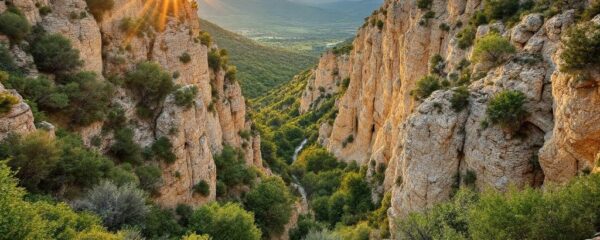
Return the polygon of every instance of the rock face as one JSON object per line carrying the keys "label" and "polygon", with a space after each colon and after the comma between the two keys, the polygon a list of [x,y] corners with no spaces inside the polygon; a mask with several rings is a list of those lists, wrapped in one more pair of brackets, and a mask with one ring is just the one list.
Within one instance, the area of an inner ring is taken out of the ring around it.
{"label": "rock face", "polygon": [[[324,55],[315,71],[326,73],[342,62],[347,62],[347,73],[343,71],[350,79],[349,87],[336,104],[339,110],[333,126],[323,125],[319,132],[319,143],[343,161],[355,161],[362,165],[372,161],[387,166],[384,188],[392,193],[392,206],[388,213],[391,218],[403,217],[411,212],[420,211],[449,198],[454,188],[462,184],[471,184],[480,189],[489,187],[503,191],[510,186],[541,186],[545,180],[563,182],[571,178],[587,167],[595,166],[600,150],[600,128],[597,123],[600,119],[600,112],[594,110],[600,100],[597,89],[599,74],[592,74],[591,81],[575,86],[570,76],[560,72],[561,37],[575,21],[574,11],[569,10],[547,19],[538,14],[525,15],[518,24],[509,29],[501,23],[479,26],[476,32],[477,39],[493,30],[510,40],[518,51],[504,63],[488,66],[473,64],[470,69],[471,79],[467,106],[458,111],[452,108],[453,89],[437,91],[424,101],[415,101],[410,94],[418,80],[430,73],[429,59],[438,54],[442,57],[441,75],[446,76],[461,74],[460,63],[471,58],[472,48],[460,49],[456,36],[462,29],[457,22],[467,23],[474,13],[483,7],[483,2],[478,0],[434,0],[430,9],[436,16],[430,19],[423,18],[428,9],[420,10],[414,1],[386,0],[381,9],[373,14],[359,31],[353,43],[352,53],[342,59],[329,55]],[[525,93],[527,116],[518,134],[494,125],[485,124],[487,107],[490,98],[504,90],[516,90]],[[306,110],[315,99],[315,89],[306,88],[301,109]],[[315,87],[319,76],[308,82]],[[441,23],[450,26],[449,30],[440,29]],[[382,27],[371,23],[384,22]],[[319,82],[329,82],[326,77]]]}
{"label": "rock face", "polygon": [[333,95],[338,93],[345,80],[349,77],[349,57],[347,54],[337,55],[330,51],[328,51],[322,56],[316,69],[312,73],[312,75],[309,79],[305,90],[302,95],[300,103],[300,112],[303,113],[311,109],[316,108],[320,105],[327,95]]}
{"label": "rock face", "polygon": [[0,93],[8,93],[18,98],[19,102],[12,106],[11,110],[6,113],[0,115],[0,140],[6,138],[9,134],[13,133],[18,134],[25,134],[30,133],[36,130],[34,123],[34,118],[30,108],[23,100],[21,96],[17,92],[13,90],[9,90],[5,89],[1,83],[0,86]]}
{"label": "rock face", "polygon": [[[163,184],[155,199],[165,207],[175,207],[179,202],[196,206],[215,199],[216,185],[216,168],[213,158],[226,145],[242,149],[248,164],[263,169],[260,151],[260,138],[251,134],[251,123],[246,117],[245,99],[237,82],[227,78],[224,69],[210,69],[208,62],[208,54],[210,50],[218,51],[217,45],[205,46],[199,42],[200,26],[196,11],[190,2],[184,0],[162,1],[128,0],[115,0],[114,7],[100,16],[92,16],[85,0],[54,0],[42,1],[14,0],[14,5],[20,8],[32,24],[39,24],[46,32],[60,34],[68,38],[79,51],[84,64],[81,70],[96,72],[102,79],[121,77],[139,63],[145,61],[156,62],[165,70],[173,74],[174,82],[183,89],[195,87],[199,90],[191,108],[177,106],[173,93],[162,103],[154,119],[140,119],[136,114],[137,98],[125,88],[118,88],[113,104],[122,107],[128,120],[128,126],[134,130],[134,140],[143,147],[149,147],[157,138],[166,137],[171,141],[176,159],[172,164],[161,163]],[[4,129],[18,129],[23,132],[34,130],[32,113],[25,103],[21,103],[1,120],[0,133],[5,134]],[[107,151],[113,140],[112,134],[102,134],[103,123],[99,122],[77,130],[82,136],[85,143],[91,146],[92,139],[100,137],[102,143],[99,150]],[[201,196],[193,192],[193,187],[201,181],[207,182],[210,187],[210,196]],[[11,50],[16,59],[25,64],[32,59],[24,52],[16,48]],[[39,7],[48,6],[52,11],[42,17]],[[147,24],[136,25],[143,18]],[[189,56],[189,61],[183,61],[181,56]]]}

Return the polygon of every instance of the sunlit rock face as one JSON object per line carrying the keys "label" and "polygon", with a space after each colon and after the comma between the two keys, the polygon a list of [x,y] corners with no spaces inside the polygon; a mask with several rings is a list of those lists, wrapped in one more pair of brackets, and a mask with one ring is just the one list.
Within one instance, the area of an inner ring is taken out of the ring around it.
{"label": "sunlit rock face", "polygon": [[3,140],[11,134],[27,134],[35,131],[34,118],[31,110],[29,106],[25,103],[20,95],[16,91],[12,90],[5,89],[1,83],[0,86],[0,94],[9,94],[17,98],[18,102],[12,106],[8,112],[4,113],[0,113],[0,140]]}
{"label": "sunlit rock face", "polygon": [[[240,137],[240,131],[250,132],[251,123],[246,117],[245,101],[238,83],[226,78],[224,69],[210,69],[208,63],[208,52],[217,49],[217,45],[205,46],[200,43],[199,36],[201,28],[193,4],[185,0],[115,0],[113,8],[100,16],[92,16],[85,0],[52,0],[42,1],[14,0],[14,5],[20,8],[32,25],[37,24],[47,32],[60,34],[71,40],[74,47],[79,50],[83,63],[82,70],[95,72],[102,78],[121,77],[139,63],[145,61],[156,62],[165,70],[173,74],[175,83],[184,88],[198,87],[198,94],[191,108],[177,106],[172,95],[167,97],[154,119],[141,119],[136,116],[136,100],[133,94],[126,89],[118,88],[113,103],[124,108],[129,126],[135,131],[134,140],[143,147],[150,146],[157,138],[166,137],[172,142],[176,160],[173,164],[161,163],[163,184],[155,198],[163,206],[173,207],[180,203],[190,204],[195,206],[215,199],[216,185],[216,169],[213,156],[221,151],[226,144],[243,150],[248,164],[263,168],[260,150],[260,136]],[[13,108],[22,112],[17,118],[3,119],[0,127],[19,129],[24,133],[34,129],[32,115],[25,103]],[[85,143],[91,146],[92,138],[101,137],[100,150],[107,151],[113,140],[111,134],[102,134],[102,121],[77,130],[82,136]],[[193,192],[193,186],[205,180],[210,187],[210,196],[202,196]],[[123,23],[137,21],[145,18],[147,24],[141,29],[127,29]],[[30,57],[18,47],[13,52],[23,55],[18,63],[32,64]],[[49,7],[51,11],[43,16],[38,12],[41,6]],[[181,61],[181,55],[189,55],[190,61]],[[3,1],[1,7],[6,8]]]}
{"label": "sunlit rock face", "polygon": [[[392,207],[389,212],[390,218],[403,217],[411,212],[420,211],[449,198],[454,189],[464,183],[467,175],[477,176],[471,184],[480,189],[489,188],[504,190],[511,186],[540,186],[546,181],[564,182],[596,163],[600,149],[597,121],[600,114],[589,108],[598,104],[597,81],[600,77],[592,75],[593,83],[573,86],[571,77],[560,72],[561,38],[569,27],[575,23],[574,11],[566,11],[547,19],[538,14],[523,16],[520,22],[510,28],[498,22],[476,28],[476,40],[493,30],[505,37],[516,47],[517,53],[505,62],[496,66],[472,65],[473,77],[469,86],[469,104],[458,112],[451,107],[452,89],[439,91],[423,101],[417,101],[410,95],[417,81],[430,73],[430,58],[438,54],[443,58],[442,71],[446,74],[458,73],[457,67],[462,60],[471,58],[472,47],[461,49],[455,36],[464,28],[456,26],[459,22],[467,23],[473,14],[484,6],[480,0],[434,0],[430,10],[435,13],[434,18],[423,21],[424,14],[429,11],[419,9],[414,1],[387,0],[380,9],[371,16],[357,34],[350,54],[342,58],[325,54],[314,73],[326,73],[342,62],[347,64],[342,73],[351,79],[348,88],[338,101],[339,112],[332,126],[324,123],[319,132],[319,143],[342,160],[348,162],[354,161],[364,165],[372,161],[387,166],[384,188],[392,193]],[[525,93],[528,114],[519,134],[485,123],[489,99],[503,90],[517,90]],[[301,110],[306,110],[314,101],[315,89],[305,89]],[[320,82],[332,82],[327,78],[315,78],[309,81],[309,86]],[[448,29],[441,28],[442,23],[448,25]]]}

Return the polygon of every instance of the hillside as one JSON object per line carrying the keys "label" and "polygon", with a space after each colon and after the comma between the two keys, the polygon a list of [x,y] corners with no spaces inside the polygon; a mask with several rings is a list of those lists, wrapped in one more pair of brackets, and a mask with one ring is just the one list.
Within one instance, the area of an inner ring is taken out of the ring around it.
{"label": "hillside", "polygon": [[327,9],[285,0],[200,0],[199,5],[199,12],[200,16],[224,28],[241,34],[249,38],[264,44],[299,51],[318,56],[329,44],[333,44],[353,36],[365,16],[377,7],[365,9],[366,13],[356,14],[349,14],[334,8]]}
{"label": "hillside", "polygon": [[297,73],[313,65],[316,61],[315,57],[286,50],[264,46],[253,41],[241,35],[226,30],[206,20],[201,20],[200,25],[203,30],[209,32],[220,47],[228,50],[230,54],[229,61],[238,68],[238,75],[244,95],[251,98],[257,97],[270,90],[291,79]]}

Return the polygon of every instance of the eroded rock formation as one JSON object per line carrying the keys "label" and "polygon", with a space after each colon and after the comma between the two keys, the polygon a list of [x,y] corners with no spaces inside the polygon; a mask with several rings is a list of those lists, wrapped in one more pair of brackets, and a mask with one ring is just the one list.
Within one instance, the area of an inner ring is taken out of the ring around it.
{"label": "eroded rock formation", "polygon": [[[145,61],[156,62],[165,70],[173,74],[174,83],[183,88],[195,87],[199,90],[191,108],[177,106],[172,94],[162,103],[155,119],[140,119],[136,113],[137,98],[126,88],[118,88],[113,104],[122,107],[128,120],[127,125],[134,130],[134,140],[143,147],[149,146],[160,137],[166,137],[171,141],[176,159],[172,164],[161,163],[163,183],[155,200],[165,206],[173,207],[180,203],[196,205],[215,199],[216,169],[212,156],[222,151],[224,144],[243,149],[247,163],[262,168],[259,137],[240,133],[251,132],[251,123],[246,117],[246,103],[237,81],[227,78],[223,68],[210,69],[208,62],[208,53],[213,49],[218,50],[216,45],[204,46],[199,39],[201,28],[197,14],[191,3],[183,0],[169,1],[115,0],[114,7],[100,16],[92,16],[85,0],[52,0],[42,1],[14,0],[13,4],[20,9],[32,25],[38,25],[49,33],[58,33],[71,40],[74,47],[79,50],[83,63],[82,70],[95,72],[103,79],[121,77],[139,63]],[[34,129],[32,116],[26,104],[20,103],[8,116],[26,116],[3,123],[7,130],[20,130],[27,131]],[[102,134],[103,123],[99,122],[76,130],[81,134],[85,143],[91,146],[92,139],[101,138],[100,150],[107,151],[113,140],[111,134]],[[18,63],[24,66],[32,63],[31,57],[19,48],[10,49]],[[201,196],[193,191],[193,186],[205,180],[211,188],[209,196]],[[45,15],[40,14],[40,7],[50,8]],[[36,75],[34,67],[27,74]],[[189,57],[189,61],[182,61],[181,56]],[[165,9],[164,15],[158,9]],[[1,8],[6,8],[3,1]],[[147,22],[140,24],[140,20]]]}

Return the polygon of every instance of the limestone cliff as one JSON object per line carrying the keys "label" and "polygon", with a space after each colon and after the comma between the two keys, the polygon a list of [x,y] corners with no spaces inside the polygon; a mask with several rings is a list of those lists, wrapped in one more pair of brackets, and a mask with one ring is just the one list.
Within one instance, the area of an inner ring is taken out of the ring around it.
{"label": "limestone cliff", "polygon": [[[37,25],[50,33],[58,33],[68,38],[79,51],[84,62],[82,70],[95,72],[104,79],[121,77],[143,60],[156,62],[164,69],[172,73],[174,81],[181,89],[195,87],[199,90],[192,107],[188,108],[178,106],[172,93],[162,102],[156,117],[150,120],[139,118],[136,114],[137,99],[126,88],[118,88],[112,105],[123,107],[128,126],[134,130],[134,140],[143,147],[149,146],[160,137],[166,137],[171,141],[176,159],[173,164],[161,163],[163,183],[155,199],[164,206],[172,207],[180,203],[196,205],[215,199],[216,169],[212,156],[221,151],[224,145],[230,145],[244,150],[247,163],[262,168],[259,137],[240,133],[251,132],[251,123],[246,117],[245,99],[237,82],[226,75],[226,69],[209,67],[208,58],[209,51],[218,51],[217,45],[205,46],[200,42],[201,27],[193,5],[185,0],[165,1],[115,0],[113,8],[100,16],[93,16],[85,0],[52,0],[42,1],[14,0],[13,4],[20,9],[32,25]],[[100,150],[107,151],[113,140],[111,134],[102,134],[103,122],[98,122],[76,130],[82,135],[85,143],[91,146],[92,139],[101,138]],[[206,197],[195,194],[192,188],[201,181],[206,181],[210,187],[210,195]],[[12,52],[16,60],[32,64],[31,57],[24,53],[19,58],[20,49],[16,47]],[[11,121],[9,128],[32,128],[32,121]],[[40,7],[50,8],[45,14],[40,15]],[[17,109],[28,110],[27,104],[21,104]],[[188,56],[190,61],[181,61],[182,56]],[[136,28],[128,30],[127,23]],[[29,75],[36,75],[35,71],[29,71]]]}
{"label": "limestone cliff", "polygon": [[[392,207],[389,212],[390,217],[406,216],[410,212],[422,210],[450,197],[454,188],[470,180],[479,189],[490,187],[503,191],[510,186],[541,186],[545,180],[564,182],[595,162],[598,157],[598,113],[590,106],[596,106],[598,98],[597,83],[572,87],[571,76],[560,72],[561,37],[575,22],[575,12],[568,9],[546,20],[541,14],[529,14],[514,26],[508,27],[498,22],[476,28],[476,40],[493,30],[510,40],[518,51],[509,60],[495,67],[479,65],[471,66],[468,105],[459,111],[450,107],[454,89],[437,91],[423,101],[417,101],[410,95],[417,81],[431,72],[430,59],[439,54],[442,60],[441,72],[445,76],[459,75],[463,60],[470,60],[472,47],[460,48],[457,35],[475,12],[483,8],[483,0],[433,0],[430,9],[419,9],[414,1],[388,0],[367,21],[358,32],[350,55],[339,59],[329,54],[324,56],[314,72],[329,72],[341,62],[347,63],[347,68],[339,73],[350,78],[350,84],[338,103],[339,112],[332,127],[326,124],[321,127],[319,142],[340,159],[365,164],[372,161],[387,166],[384,188],[392,193]],[[518,136],[499,127],[485,124],[487,105],[491,97],[504,90],[516,90],[525,93],[528,114]],[[301,111],[314,102],[315,90],[306,87]],[[309,82],[308,86],[326,83],[330,79],[317,77]],[[429,10],[435,14],[433,18],[427,17]]]}
{"label": "limestone cliff", "polygon": [[30,133],[36,130],[34,123],[34,118],[30,108],[23,100],[21,96],[17,92],[13,90],[9,90],[5,89],[1,83],[0,86],[0,94],[5,94],[7,93],[19,99],[17,103],[11,106],[8,112],[4,113],[0,113],[0,140],[5,138],[11,133],[21,134],[25,134]]}

